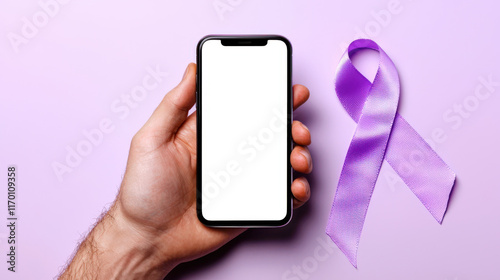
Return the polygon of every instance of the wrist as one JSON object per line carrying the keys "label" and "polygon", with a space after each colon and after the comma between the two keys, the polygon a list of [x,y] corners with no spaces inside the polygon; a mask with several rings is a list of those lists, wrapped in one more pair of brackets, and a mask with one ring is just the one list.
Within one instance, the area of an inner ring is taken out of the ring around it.
{"label": "wrist", "polygon": [[160,247],[159,237],[152,234],[147,234],[127,219],[120,210],[119,204],[115,204],[103,218],[99,224],[93,231],[92,237],[99,255],[99,267],[100,275],[104,279],[124,278],[136,279],[162,279],[175,267],[175,263],[166,256],[161,254]]}
{"label": "wrist", "polygon": [[59,279],[162,279],[175,267],[176,263],[170,259],[168,255],[162,254],[165,248],[160,249],[162,244],[159,240],[159,236],[152,234],[146,234],[135,226],[132,222],[128,221],[119,209],[118,201],[103,217],[80,245],[76,254],[69,265]]}

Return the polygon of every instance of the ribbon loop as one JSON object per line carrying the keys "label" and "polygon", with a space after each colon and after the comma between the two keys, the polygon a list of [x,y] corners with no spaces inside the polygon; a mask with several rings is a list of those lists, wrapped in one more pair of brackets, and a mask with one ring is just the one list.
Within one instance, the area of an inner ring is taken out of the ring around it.
{"label": "ribbon loop", "polygon": [[[439,223],[441,223],[447,207],[449,196],[455,180],[455,175],[442,159],[437,154],[421,137],[397,112],[400,90],[398,71],[390,58],[373,40],[360,39],[352,42],[343,56],[337,69],[335,87],[340,101],[353,120],[358,124],[346,156],[331,210],[326,232],[355,267],[357,266],[357,249],[368,206],[384,159],[388,162]],[[358,71],[351,62],[350,56],[355,52],[362,49],[372,49],[379,52],[379,67],[372,83]]]}

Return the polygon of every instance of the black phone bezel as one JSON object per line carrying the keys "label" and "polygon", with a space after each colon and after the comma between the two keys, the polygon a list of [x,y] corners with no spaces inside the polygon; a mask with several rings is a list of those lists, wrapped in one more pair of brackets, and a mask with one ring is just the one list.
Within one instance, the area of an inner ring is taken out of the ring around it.
{"label": "black phone bezel", "polygon": [[[293,212],[291,187],[292,177],[292,169],[290,161],[290,156],[292,148],[292,141],[291,130],[293,109],[292,82],[291,84],[292,74],[292,46],[288,39],[279,35],[209,35],[202,38],[197,45],[196,58],[197,64],[196,87],[196,104],[197,126],[197,153],[196,208],[198,219],[205,225],[211,227],[276,227],[285,226],[291,220]],[[285,217],[281,220],[208,220],[204,218],[201,207],[202,199],[201,173],[201,166],[202,154],[201,143],[202,139],[201,134],[201,128],[202,112],[201,108],[202,96],[201,88],[202,76],[202,52],[203,44],[210,40],[221,40],[222,45],[233,46],[262,46],[266,44],[268,40],[279,40],[285,43],[287,47],[287,138],[287,156],[286,160],[287,168],[287,212]]]}

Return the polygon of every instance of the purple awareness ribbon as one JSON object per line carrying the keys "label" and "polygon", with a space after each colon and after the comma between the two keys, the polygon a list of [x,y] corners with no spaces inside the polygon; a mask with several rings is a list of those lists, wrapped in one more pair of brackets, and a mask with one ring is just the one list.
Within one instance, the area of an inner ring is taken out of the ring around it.
{"label": "purple awareness ribbon", "polygon": [[[353,266],[357,268],[357,251],[361,233],[369,203],[384,159],[387,161],[437,221],[441,223],[447,207],[450,194],[455,181],[455,174],[426,142],[397,112],[400,90],[399,77],[395,66],[389,57],[373,40],[359,39],[351,43],[342,58],[337,69],[335,87],[340,101],[353,120],[358,124],[346,156],[328,221],[326,233],[347,257]],[[379,66],[373,82],[364,77],[352,64],[350,57],[354,52],[364,49],[371,49],[379,52]]]}

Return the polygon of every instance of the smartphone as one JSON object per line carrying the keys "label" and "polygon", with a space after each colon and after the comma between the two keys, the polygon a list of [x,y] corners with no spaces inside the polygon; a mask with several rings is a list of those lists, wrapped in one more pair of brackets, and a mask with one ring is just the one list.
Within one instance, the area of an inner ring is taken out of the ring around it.
{"label": "smartphone", "polygon": [[290,156],[292,145],[291,132],[292,110],[291,68],[292,48],[290,43],[285,37],[274,35],[260,35],[258,36],[208,36],[201,39],[197,47],[197,197],[197,214],[200,221],[207,226],[216,227],[265,227],[282,226],[288,223],[292,216],[291,173]]}

